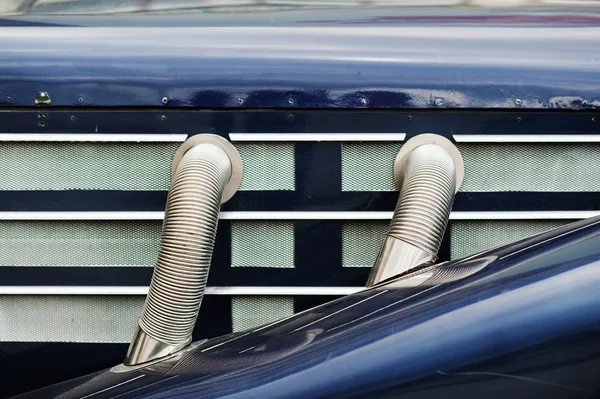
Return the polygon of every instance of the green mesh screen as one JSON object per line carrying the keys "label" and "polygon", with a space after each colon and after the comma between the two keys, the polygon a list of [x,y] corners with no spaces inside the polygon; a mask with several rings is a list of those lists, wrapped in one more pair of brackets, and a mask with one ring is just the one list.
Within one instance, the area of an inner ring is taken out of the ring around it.
{"label": "green mesh screen", "polygon": [[[78,142],[0,142],[0,158],[3,162],[3,166],[0,170],[0,190],[167,190],[170,180],[171,160],[180,143]],[[240,190],[295,190],[294,158],[294,143],[244,143],[236,145],[244,163],[244,175]]]}
{"label": "green mesh screen", "polygon": [[104,296],[22,295],[0,295],[0,342],[87,342],[110,343],[128,343],[132,339],[138,318],[143,310],[145,296]]}
{"label": "green mesh screen", "polygon": [[465,176],[461,191],[481,192],[498,191],[548,191],[552,192],[579,191],[600,191],[600,143],[486,143],[484,144],[463,144],[457,145],[465,162]]}
{"label": "green mesh screen", "polygon": [[[451,259],[458,259],[485,250],[493,248],[525,238],[535,234],[550,230],[571,222],[571,220],[516,220],[498,221],[483,220],[479,221],[451,221],[449,225],[451,241],[450,243]],[[353,221],[343,223],[342,230],[342,262],[344,267],[372,267],[381,246],[385,238],[389,224],[389,221]]]}
{"label": "green mesh screen", "polygon": [[7,266],[153,266],[157,255],[160,241],[161,221],[0,221],[0,265]]}
{"label": "green mesh screen", "polygon": [[[600,144],[596,143],[464,143],[458,145],[465,163],[465,176],[461,191],[468,192],[518,191],[556,192],[581,191],[600,191]],[[376,143],[345,143],[342,147],[342,191],[392,191],[396,190],[393,178],[393,165],[395,157],[402,143],[380,142]]]}
{"label": "green mesh screen", "polygon": [[490,249],[543,232],[553,229],[572,222],[572,220],[515,220],[499,221],[479,220],[477,221],[451,221],[449,225],[451,241],[451,259],[456,259],[471,255],[484,250]]}
{"label": "green mesh screen", "polygon": [[344,222],[342,226],[342,263],[344,267],[372,267],[386,236],[389,225],[389,221],[354,221],[352,222]]}
{"label": "green mesh screen", "polygon": [[396,188],[393,176],[393,169],[395,157],[403,144],[399,142],[361,142],[357,143],[342,143],[342,191],[395,191]]}
{"label": "green mesh screen", "polygon": [[295,164],[294,143],[239,143],[235,145],[242,159],[244,168],[243,177],[240,190],[295,190]]}
{"label": "green mesh screen", "polygon": [[232,327],[234,332],[241,331],[279,320],[286,317],[292,316],[294,312],[294,302],[293,297],[277,296],[237,296],[232,298]]}
{"label": "green mesh screen", "polygon": [[283,221],[232,221],[231,226],[231,236],[232,240],[231,251],[231,265],[234,267],[270,267],[289,268],[294,267],[294,229],[293,222]]}
{"label": "green mesh screen", "polygon": [[0,142],[0,158],[4,164],[0,171],[0,190],[67,190],[71,189],[98,190],[167,190],[170,178],[170,162],[180,143],[151,143],[69,142]]}

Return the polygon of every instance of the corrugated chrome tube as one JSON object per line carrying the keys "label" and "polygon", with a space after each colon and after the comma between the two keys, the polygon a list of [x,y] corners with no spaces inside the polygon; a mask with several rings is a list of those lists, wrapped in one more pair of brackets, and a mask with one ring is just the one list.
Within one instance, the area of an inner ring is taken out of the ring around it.
{"label": "corrugated chrome tube", "polygon": [[464,171],[463,160],[457,148],[448,140],[441,136],[430,134],[423,134],[413,138],[403,146],[396,159],[394,174],[396,182],[400,189],[400,196],[391,221],[387,236],[367,282],[367,287],[407,271],[421,263],[435,262],[447,225],[455,194],[460,187]]}
{"label": "corrugated chrome tube", "polygon": [[174,158],[172,178],[167,201],[159,251],[143,313],[139,321],[138,328],[131,344],[124,365],[135,365],[166,356],[183,348],[189,344],[205,290],[213,251],[221,203],[233,195],[241,180],[241,160],[236,150],[227,140],[211,135],[197,135],[184,143]]}

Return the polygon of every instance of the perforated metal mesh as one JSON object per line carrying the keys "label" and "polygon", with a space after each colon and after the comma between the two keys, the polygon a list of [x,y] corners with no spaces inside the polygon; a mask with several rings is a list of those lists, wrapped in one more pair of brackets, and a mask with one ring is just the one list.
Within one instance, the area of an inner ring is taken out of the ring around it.
{"label": "perforated metal mesh", "polygon": [[403,143],[398,142],[382,142],[372,143],[362,142],[360,143],[342,143],[342,191],[396,191],[393,173],[394,160]]}
{"label": "perforated metal mesh", "polygon": [[[3,166],[0,170],[0,190],[167,190],[170,180],[171,160],[180,143],[79,142],[0,142],[0,158],[3,162]],[[294,143],[242,143],[236,145],[244,164],[244,174],[240,190],[295,190],[295,180]]]}
{"label": "perforated metal mesh", "polygon": [[389,221],[358,221],[356,222],[345,222],[342,226],[342,263],[344,267],[372,267],[385,238],[389,225]]}
{"label": "perforated metal mesh", "polygon": [[[600,191],[600,143],[463,143],[458,145],[465,162],[465,175],[461,190],[467,192],[518,191],[544,191],[557,192],[580,191]],[[342,147],[342,191],[392,191],[396,190],[393,178],[393,163],[402,143],[379,142],[377,143],[345,143]]]}
{"label": "perforated metal mesh", "polygon": [[295,156],[293,143],[239,143],[235,145],[242,159],[244,168],[243,178],[240,186],[240,190],[295,190]]}
{"label": "perforated metal mesh", "polygon": [[517,191],[547,191],[554,192],[577,191],[600,191],[600,144],[596,143],[487,143],[483,144],[463,144],[457,145],[465,161],[465,176],[461,191],[472,192]]}
{"label": "perforated metal mesh", "polygon": [[294,302],[293,297],[277,296],[240,296],[232,298],[232,327],[234,332],[240,331],[260,326],[261,325],[273,322],[286,317],[292,316],[294,312]]}
{"label": "perforated metal mesh", "polygon": [[0,221],[0,265],[7,266],[153,266],[158,252],[161,230],[161,221]]}
{"label": "perforated metal mesh", "polygon": [[451,253],[451,259],[456,259],[471,255],[484,250],[490,249],[522,239],[526,238],[532,235],[550,230],[572,222],[572,220],[534,220],[520,221],[516,220],[498,221],[450,221]]}
{"label": "perforated metal mesh", "polygon": [[294,267],[294,229],[293,222],[281,221],[234,221],[230,224],[232,229],[231,264],[234,267],[263,267],[290,268]]}
{"label": "perforated metal mesh", "polygon": [[0,190],[58,190],[81,189],[92,190],[96,189],[115,190],[167,190],[170,177],[170,162],[180,143],[145,143],[75,142],[1,142],[0,147],[0,157],[2,164],[0,171]]}
{"label": "perforated metal mesh", "polygon": [[143,310],[144,296],[104,296],[2,295],[0,299],[0,342],[88,342],[111,343],[128,343],[133,336],[137,319]]}

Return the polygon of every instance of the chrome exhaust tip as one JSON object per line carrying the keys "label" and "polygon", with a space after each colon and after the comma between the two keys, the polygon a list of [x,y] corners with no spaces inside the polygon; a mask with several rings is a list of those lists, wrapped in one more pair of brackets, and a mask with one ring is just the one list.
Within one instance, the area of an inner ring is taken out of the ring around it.
{"label": "chrome exhaust tip", "polygon": [[435,262],[448,222],[454,198],[462,183],[464,175],[464,164],[461,154],[454,144],[444,137],[433,134],[421,134],[407,141],[397,155],[394,166],[394,177],[400,194],[385,241],[381,249],[367,281],[367,286],[371,286],[389,278],[405,272],[420,264]]}
{"label": "chrome exhaust tip", "polygon": [[123,364],[128,367],[153,361],[180,351],[189,345],[206,286],[213,250],[221,203],[225,202],[235,194],[242,180],[242,161],[236,149],[228,140],[216,135],[203,134],[191,137],[183,143],[175,154],[172,165],[172,176],[167,201],[159,251],[143,313],[138,322],[137,329]]}

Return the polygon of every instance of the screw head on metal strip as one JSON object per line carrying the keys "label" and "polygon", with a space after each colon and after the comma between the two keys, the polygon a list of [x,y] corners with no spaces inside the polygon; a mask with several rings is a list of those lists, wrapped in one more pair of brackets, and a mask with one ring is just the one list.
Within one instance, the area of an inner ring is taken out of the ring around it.
{"label": "screw head on metal strip", "polygon": [[52,102],[51,101],[49,94],[46,92],[38,92],[34,102],[37,105],[48,105]]}

